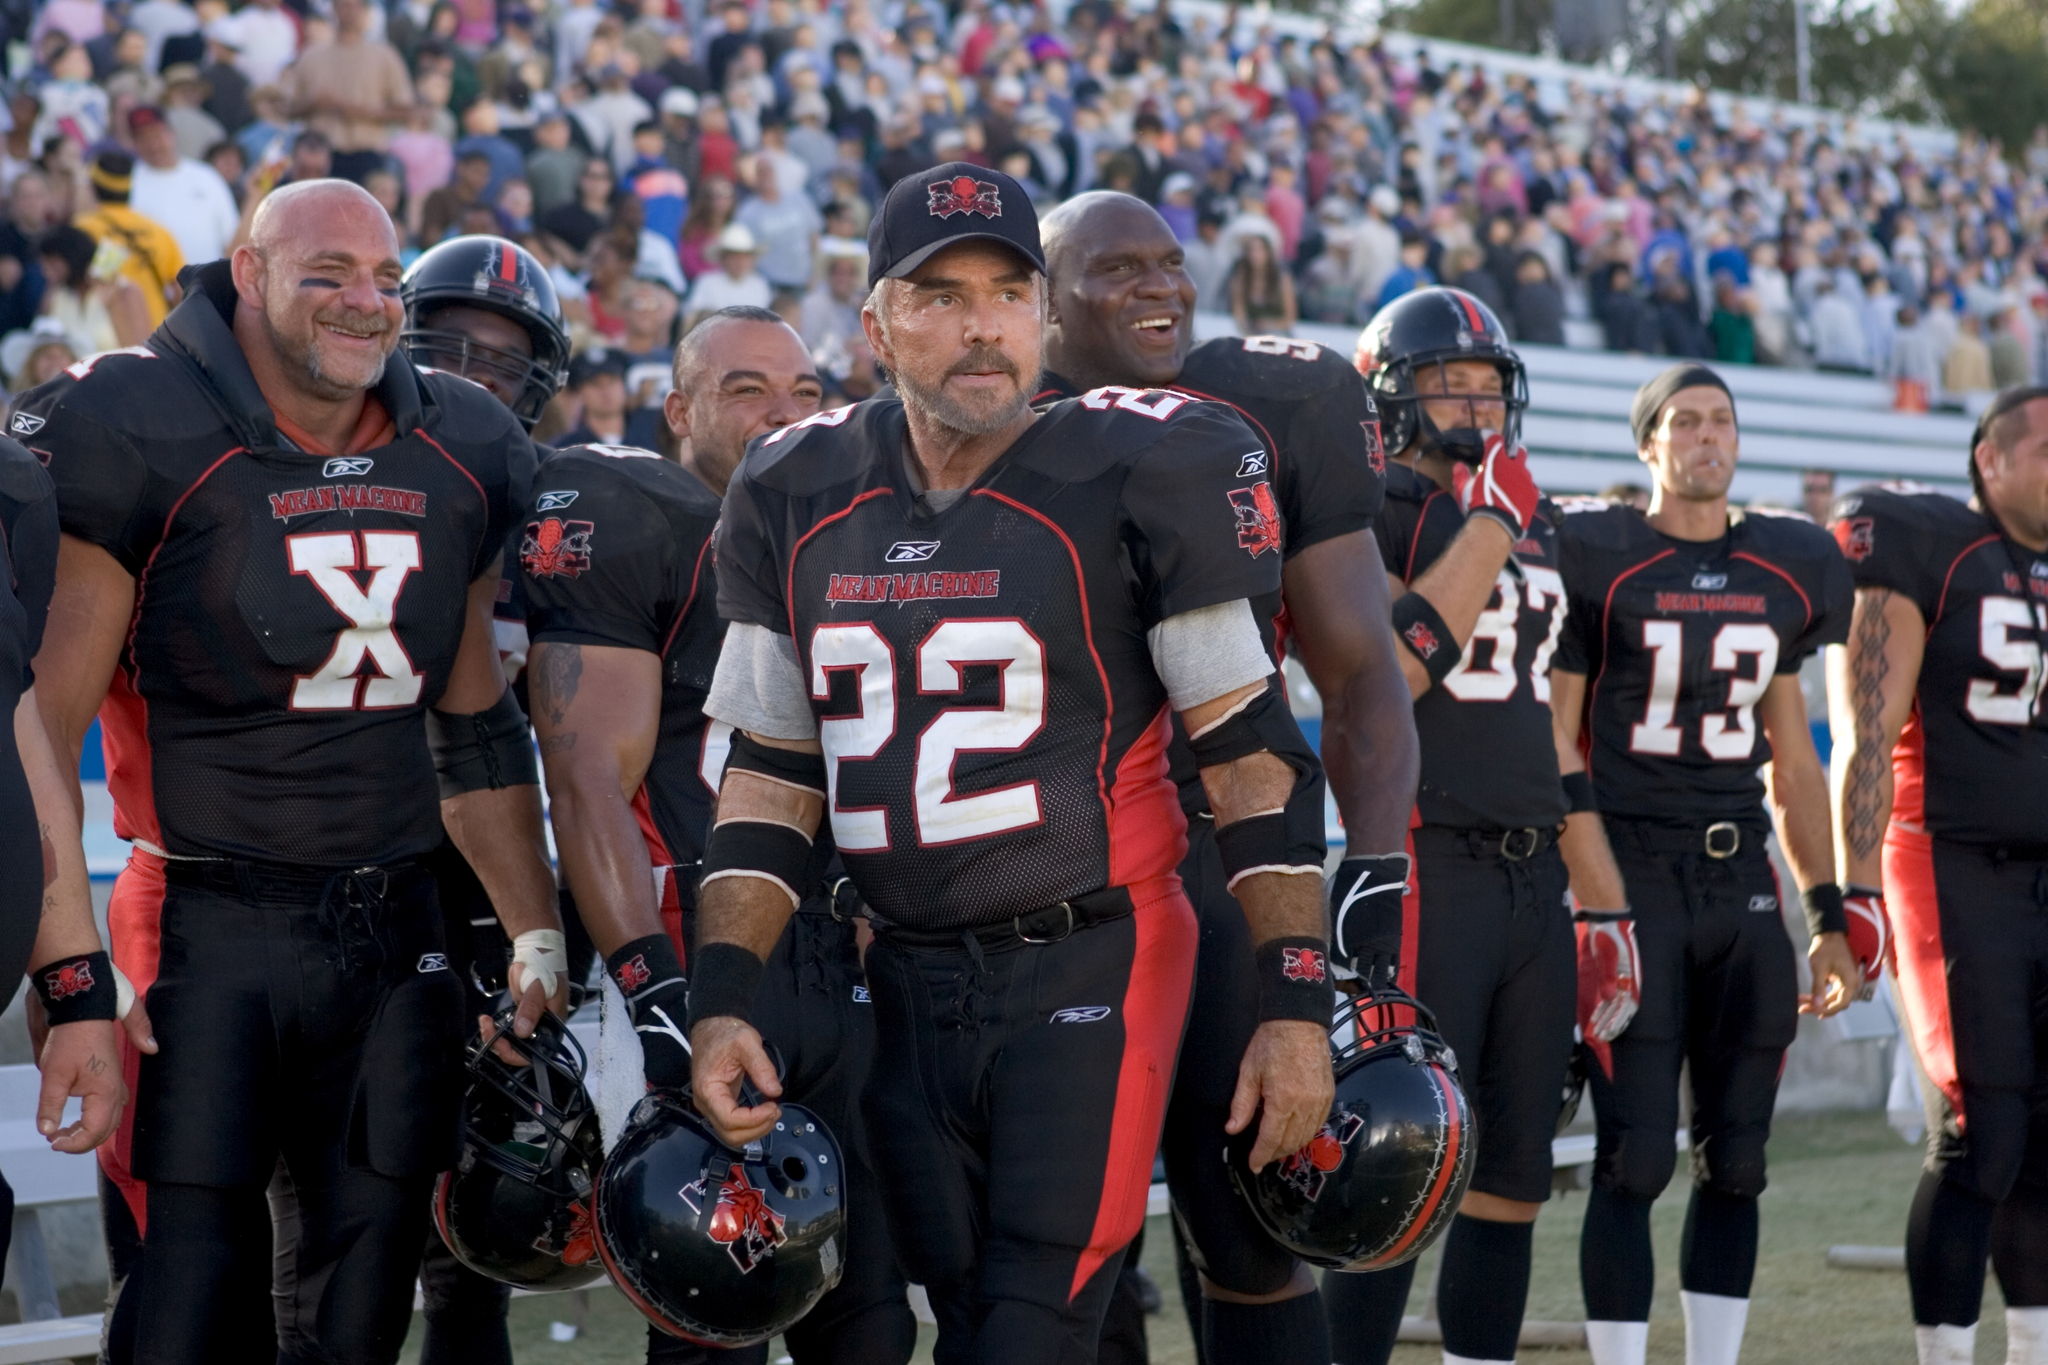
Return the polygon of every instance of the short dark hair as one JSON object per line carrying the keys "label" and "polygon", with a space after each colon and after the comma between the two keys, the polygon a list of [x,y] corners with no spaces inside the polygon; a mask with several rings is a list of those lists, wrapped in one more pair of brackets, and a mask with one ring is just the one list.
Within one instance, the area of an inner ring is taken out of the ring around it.
{"label": "short dark hair", "polygon": [[2048,399],[2048,385],[2020,385],[2001,391],[1977,422],[1970,444],[1968,471],[1972,488],[1979,502],[1988,510],[1988,498],[1975,457],[1975,449],[1987,439],[2002,452],[2010,453],[2014,447],[2031,429],[2031,419],[2025,411],[2028,404],[2038,399]]}
{"label": "short dark hair", "polygon": [[685,390],[684,373],[686,359],[694,360],[698,347],[692,344],[692,337],[697,337],[709,326],[720,320],[738,320],[787,326],[786,319],[771,309],[750,305],[730,305],[704,314],[691,325],[677,344],[672,359],[672,384],[676,389]]}
{"label": "short dark hair", "polygon": [[75,293],[84,294],[90,284],[89,273],[91,264],[97,250],[97,241],[84,230],[70,224],[58,224],[47,229],[36,238],[37,254],[64,260],[70,277],[67,286]]}

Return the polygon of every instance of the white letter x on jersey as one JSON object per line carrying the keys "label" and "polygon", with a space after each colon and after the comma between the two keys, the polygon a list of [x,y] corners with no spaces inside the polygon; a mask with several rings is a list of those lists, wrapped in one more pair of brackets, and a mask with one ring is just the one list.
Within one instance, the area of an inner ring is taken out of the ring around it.
{"label": "white letter x on jersey", "polygon": [[[423,682],[394,631],[395,607],[408,575],[422,566],[419,536],[411,532],[363,532],[361,566],[372,571],[367,589],[360,586],[352,571],[359,568],[356,534],[342,532],[288,536],[287,541],[291,572],[307,577],[350,624],[339,632],[332,653],[316,673],[296,679],[291,700],[292,709],[375,709],[412,705],[419,700]],[[355,676],[367,658],[381,675],[363,679]]]}

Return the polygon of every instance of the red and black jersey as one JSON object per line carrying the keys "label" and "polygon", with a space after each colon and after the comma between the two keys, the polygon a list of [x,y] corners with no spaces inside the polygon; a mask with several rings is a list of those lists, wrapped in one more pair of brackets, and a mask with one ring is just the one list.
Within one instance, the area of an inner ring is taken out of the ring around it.
{"label": "red and black jersey", "polygon": [[1846,640],[1853,595],[1847,564],[1829,535],[1800,516],[1732,512],[1726,536],[1714,542],[1690,542],[1662,535],[1632,508],[1589,499],[1567,500],[1557,540],[1568,611],[1554,666],[1589,677],[1582,741],[1600,808],[1620,816],[1689,824],[1760,819],[1765,790],[1758,769],[1772,757],[1753,712],[1776,675],[1792,674],[1821,646]]}
{"label": "red and black jersey", "polygon": [[134,622],[102,714],[118,833],[179,855],[247,858],[320,867],[359,867],[423,854],[441,842],[437,784],[424,733],[424,712],[445,690],[465,626],[468,586],[498,563],[514,507],[532,473],[532,445],[512,414],[475,383],[391,361],[371,394],[394,424],[390,442],[341,457],[306,453],[281,434],[229,326],[236,297],[225,261],[198,271],[193,290],[143,347],[97,356],[21,398],[11,422],[54,477],[63,532],[104,548],[138,581]]}
{"label": "red and black jersey", "polygon": [[[1422,765],[1416,805],[1424,824],[1487,830],[1555,827],[1567,814],[1553,740],[1549,672],[1567,614],[1557,546],[1558,507],[1546,498],[1512,553],[1519,574],[1504,566],[1454,669],[1414,703]],[[1465,525],[1455,499],[1422,474],[1399,464],[1388,471],[1386,505],[1374,526],[1387,571],[1412,585],[1446,550]]]}
{"label": "red and black jersey", "polygon": [[1147,631],[1169,616],[1275,591],[1278,581],[1277,529],[1246,508],[1244,466],[1264,449],[1230,408],[1170,393],[1107,389],[1052,406],[965,494],[936,514],[913,495],[901,402],[879,399],[821,414],[756,441],[729,492],[717,542],[721,615],[792,636],[820,725],[836,844],[865,901],[887,920],[917,929],[994,923],[1094,891],[1171,873],[1185,851],[1184,825],[1166,763],[1169,705],[1148,653]]}
{"label": "red and black jersey", "polygon": [[0,984],[0,1003],[10,999],[27,968],[41,913],[45,867],[40,827],[15,738],[13,716],[32,680],[30,664],[39,648],[54,584],[58,536],[57,508],[52,482],[35,457],[14,441],[0,436],[0,678],[0,704],[7,722],[0,729]]}
{"label": "red and black jersey", "polygon": [[1847,494],[1834,507],[1830,523],[1858,587],[1885,588],[1909,597],[1919,607],[1928,628],[1914,706],[1894,756],[1894,820],[1947,839],[1978,844],[2042,846],[2048,836],[2048,715],[2042,704],[2044,646],[2048,646],[2048,555],[2024,547],[2004,534],[1995,519],[1942,493],[1872,485]]}
{"label": "red and black jersey", "polygon": [[[1384,499],[1386,469],[1376,407],[1360,375],[1342,356],[1316,342],[1272,336],[1218,338],[1192,350],[1171,389],[1233,408],[1257,436],[1262,452],[1248,456],[1239,472],[1246,487],[1238,494],[1248,521],[1277,515],[1277,552],[1283,562],[1315,544],[1371,527]],[[1171,762],[1185,812],[1207,812],[1208,798],[1177,721]],[[1278,589],[1253,601],[1254,612],[1276,667],[1290,627]],[[1075,397],[1080,391],[1061,376],[1045,373],[1039,400]]]}
{"label": "red and black jersey", "polygon": [[522,522],[519,562],[529,630],[534,643],[582,644],[647,651],[661,659],[661,715],[654,756],[634,802],[655,864],[688,864],[700,860],[729,745],[730,726],[708,721],[701,711],[726,630],[717,612],[712,540],[721,502],[693,473],[646,450],[615,446],[584,446],[565,449],[543,460]]}

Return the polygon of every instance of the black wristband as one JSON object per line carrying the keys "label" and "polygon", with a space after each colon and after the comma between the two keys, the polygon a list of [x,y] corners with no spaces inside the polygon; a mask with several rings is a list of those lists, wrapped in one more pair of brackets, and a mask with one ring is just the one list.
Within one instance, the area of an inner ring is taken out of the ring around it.
{"label": "black wristband", "polygon": [[606,958],[606,965],[614,983],[630,1006],[640,994],[686,977],[676,947],[665,933],[646,936],[630,942]]}
{"label": "black wristband", "polygon": [[609,956],[605,967],[626,1000],[634,1028],[640,1039],[644,1080],[652,1089],[679,1090],[690,1082],[691,1060],[686,1034],[688,1022],[688,987],[675,946],[666,934],[654,934],[632,941]]}
{"label": "black wristband", "polygon": [[1609,912],[1588,910],[1583,908],[1576,910],[1573,916],[1574,921],[1597,924],[1616,923],[1632,920],[1632,910],[1626,907],[1619,911]]}
{"label": "black wristband", "polygon": [[1589,773],[1582,771],[1561,775],[1561,784],[1567,800],[1567,813],[1594,812],[1598,810],[1593,787]]}
{"label": "black wristband", "polygon": [[1801,901],[1810,935],[1815,937],[1830,933],[1847,933],[1849,928],[1841,888],[1834,884],[1822,884],[1801,891]]}
{"label": "black wristband", "polygon": [[105,950],[92,953],[53,961],[30,973],[31,982],[42,1002],[47,1020],[52,1026],[84,1021],[116,1020],[118,992],[110,956]]}
{"label": "black wristband", "polygon": [[766,964],[750,951],[736,944],[714,942],[700,946],[697,952],[689,998],[690,1027],[707,1018],[727,1016],[749,1021],[758,986],[764,974]]}
{"label": "black wristband", "polygon": [[1393,625],[1402,642],[1423,666],[1433,684],[1440,684],[1456,666],[1462,656],[1456,637],[1435,607],[1420,593],[1411,591],[1396,601],[1392,609]]}
{"label": "black wristband", "polygon": [[1323,939],[1305,936],[1276,938],[1259,945],[1255,952],[1259,1000],[1259,1020],[1303,1020],[1329,1027],[1334,1009],[1334,990],[1328,965],[1327,947]]}

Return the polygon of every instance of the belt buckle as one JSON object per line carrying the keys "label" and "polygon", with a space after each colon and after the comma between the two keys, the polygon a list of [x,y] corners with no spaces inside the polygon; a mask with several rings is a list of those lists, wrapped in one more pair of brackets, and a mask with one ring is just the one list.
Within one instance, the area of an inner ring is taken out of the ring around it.
{"label": "belt buckle", "polygon": [[[1729,821],[1714,822],[1706,828],[1704,836],[1704,851],[1709,858],[1724,860],[1735,855],[1741,847],[1741,832],[1739,826]],[[1717,835],[1727,835],[1726,847],[1717,845]]]}
{"label": "belt buckle", "polygon": [[1074,910],[1070,902],[1062,901],[1058,908],[1065,912],[1066,922],[1063,931],[1055,937],[1039,938],[1034,937],[1024,931],[1025,915],[1013,918],[1013,927],[1019,939],[1026,944],[1045,945],[1061,942],[1071,935],[1075,926]]}
{"label": "belt buckle", "polygon": [[[1540,845],[1541,835],[1540,831],[1532,827],[1504,831],[1500,841],[1501,856],[1507,861],[1516,862],[1527,860],[1535,855]],[[1526,840],[1523,851],[1516,852],[1517,840]]]}
{"label": "belt buckle", "polygon": [[[853,917],[841,912],[841,893],[851,888],[851,878],[846,876],[841,876],[826,883],[826,899],[830,915],[835,922],[846,923]],[[856,903],[858,898],[856,891]]]}

